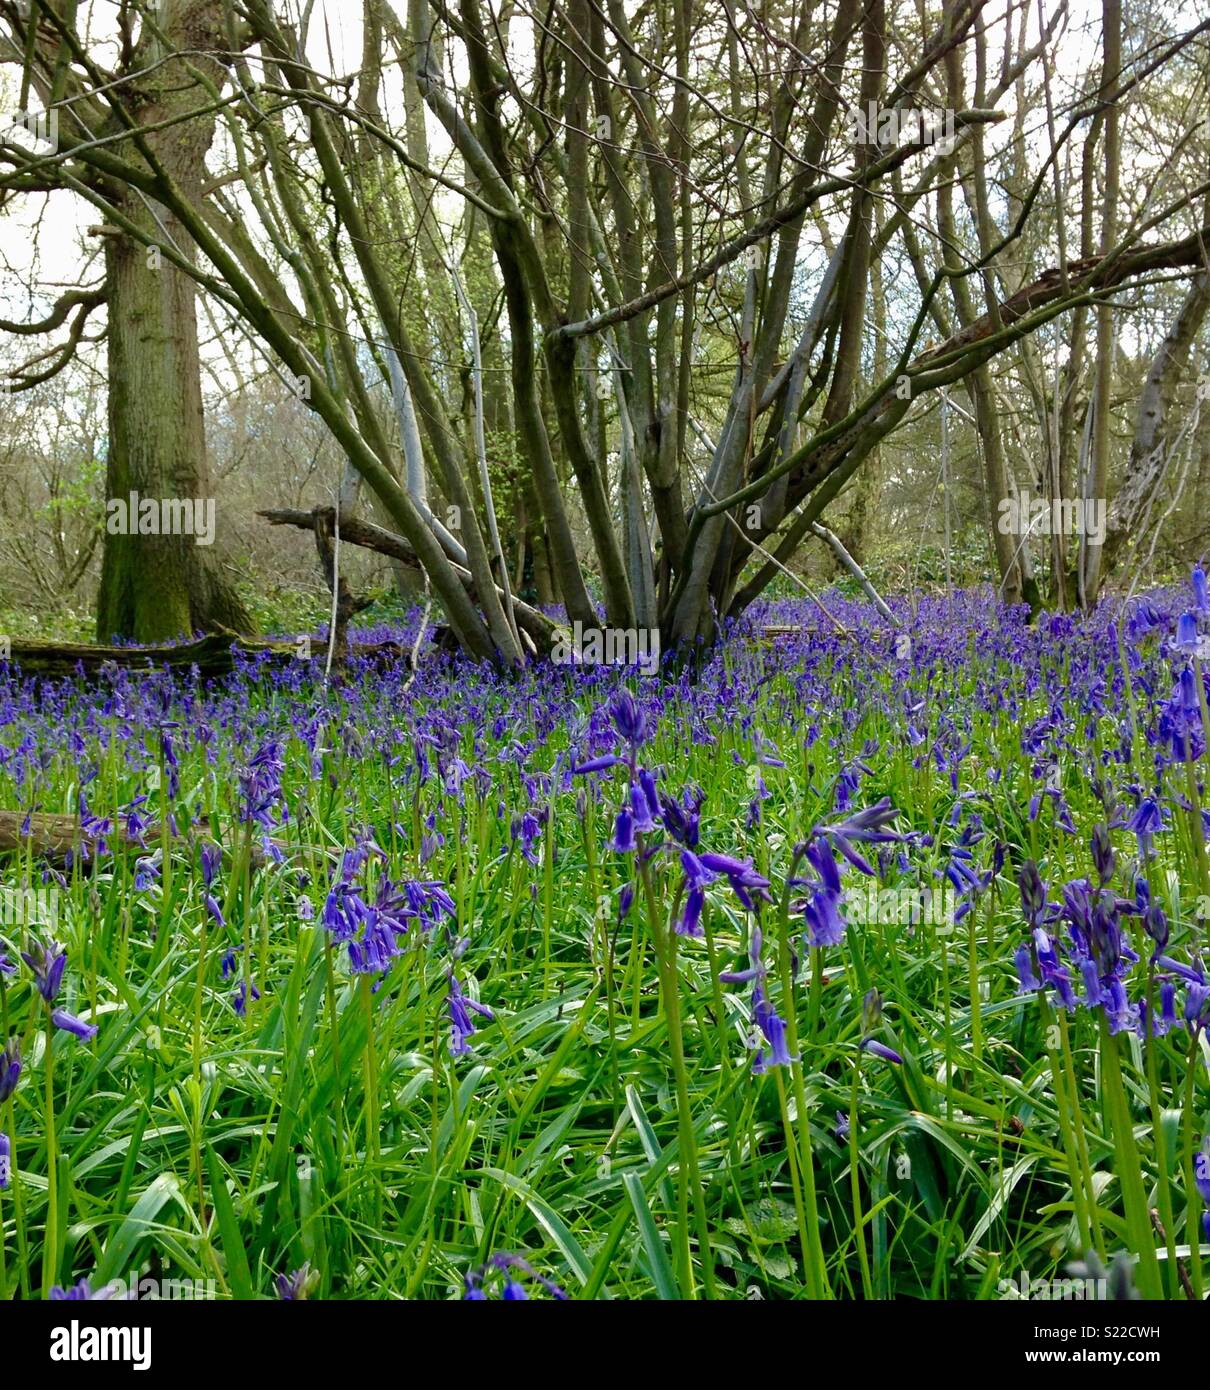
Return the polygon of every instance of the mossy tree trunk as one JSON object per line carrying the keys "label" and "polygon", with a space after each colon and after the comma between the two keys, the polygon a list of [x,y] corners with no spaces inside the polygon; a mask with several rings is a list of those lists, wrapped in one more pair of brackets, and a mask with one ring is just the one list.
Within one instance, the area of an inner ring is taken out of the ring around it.
{"label": "mossy tree trunk", "polygon": [[[150,643],[209,629],[216,623],[246,633],[252,620],[219,566],[212,543],[201,544],[214,495],[207,454],[200,383],[200,363],[193,282],[159,248],[172,246],[191,256],[194,244],[176,217],[128,187],[115,197],[116,207],[156,243],[149,248],[111,228],[106,238],[108,309],[108,412],[107,499],[155,499],[190,500],[202,509],[191,534],[140,534],[138,515],[126,515],[124,527],[111,534],[108,505],[96,633],[102,642],[117,637]],[[127,110],[145,128],[179,117],[200,101],[200,88],[186,78],[180,62],[170,60],[133,85]],[[185,189],[200,185],[213,132],[213,117],[201,115],[147,135],[146,141],[169,174]],[[180,49],[214,47],[220,6],[187,1],[168,7],[175,32],[168,36]],[[210,541],[223,532],[223,516],[215,503]]]}

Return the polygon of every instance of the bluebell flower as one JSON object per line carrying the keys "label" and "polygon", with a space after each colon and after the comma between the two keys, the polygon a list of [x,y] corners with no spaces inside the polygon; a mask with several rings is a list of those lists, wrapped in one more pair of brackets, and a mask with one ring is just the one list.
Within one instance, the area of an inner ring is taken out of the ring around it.
{"label": "bluebell flower", "polygon": [[54,1010],[51,1015],[51,1020],[58,1029],[65,1031],[85,1041],[90,1041],[98,1034],[98,1027],[84,1022],[64,1009],[59,1008]]}
{"label": "bluebell flower", "polygon": [[504,1252],[492,1255],[485,1265],[464,1275],[464,1301],[490,1301],[485,1285],[487,1280],[499,1282],[501,1290],[499,1297],[504,1301],[528,1301],[530,1296],[521,1280],[539,1287],[556,1301],[568,1301],[568,1296],[558,1284],[541,1274],[521,1256]]}
{"label": "bluebell flower", "polygon": [[308,1260],[290,1274],[278,1274],[274,1280],[279,1300],[284,1301],[306,1301],[319,1281],[319,1272],[312,1269]]}
{"label": "bluebell flower", "polygon": [[615,694],[609,705],[610,716],[619,734],[635,749],[649,737],[649,726],[645,715],[629,689],[622,687]]}
{"label": "bluebell flower", "polygon": [[680,856],[687,884],[690,889],[703,889],[716,878],[715,872],[708,868],[692,850],[686,848],[682,851]]}
{"label": "bluebell flower", "polygon": [[822,948],[839,945],[843,940],[847,924],[839,912],[843,898],[839,869],[830,846],[826,841],[817,841],[806,849],[805,856],[819,875],[818,881],[811,884],[812,892],[802,905],[807,931],[808,944],[814,948]]}
{"label": "bluebell flower", "polygon": [[541,838],[542,830],[542,823],[536,815],[529,811],[512,819],[510,830],[511,840],[521,843],[522,856],[532,865],[536,867],[539,862],[535,847]]}
{"label": "bluebell flower", "polygon": [[494,1012],[487,1006],[472,999],[464,993],[456,976],[452,970],[447,970],[448,987],[447,1007],[451,1028],[449,1048],[451,1057],[467,1055],[472,1051],[469,1040],[476,1030],[471,1016],[472,1012],[488,1020],[494,1019]]}
{"label": "bluebell flower", "polygon": [[1199,644],[1198,623],[1197,613],[1187,612],[1182,614],[1178,620],[1174,646],[1177,650],[1187,654],[1192,654],[1196,652]]}
{"label": "bluebell flower", "polygon": [[0,1132],[0,1190],[5,1190],[9,1187],[11,1180],[11,1145],[9,1137],[6,1133]]}
{"label": "bluebell flower", "polygon": [[1151,855],[1151,840],[1154,835],[1160,833],[1164,828],[1162,816],[1156,800],[1148,797],[1141,800],[1137,809],[1126,823],[1126,828],[1136,835],[1141,859],[1147,860]]}
{"label": "bluebell flower", "polygon": [[1162,705],[1157,723],[1159,737],[1175,760],[1184,760],[1187,756],[1197,762],[1205,750],[1205,733],[1203,729],[1197,687],[1196,675],[1192,667],[1187,665],[1179,675],[1170,699]]}
{"label": "bluebell flower", "polygon": [[22,952],[22,958],[33,973],[36,990],[48,1004],[53,1003],[60,990],[66,963],[65,949],[52,939],[45,943],[33,942],[30,952]]}
{"label": "bluebell flower", "polygon": [[49,1294],[49,1301],[111,1301],[117,1298],[120,1284],[108,1284],[93,1292],[89,1279],[81,1278],[76,1284],[66,1288],[57,1285],[52,1287]]}
{"label": "bluebell flower", "polygon": [[142,892],[150,890],[160,879],[160,870],[162,859],[162,850],[157,850],[151,855],[137,858],[135,864],[135,874],[134,887],[135,891]]}
{"label": "bluebell flower", "polygon": [[[630,804],[633,827],[636,833],[650,833],[658,827],[646,792],[638,782],[632,782],[630,789]],[[658,801],[655,809],[658,811]]]}
{"label": "bluebell flower", "polygon": [[685,905],[675,924],[675,933],[689,937],[701,937],[705,932],[701,926],[701,917],[705,901],[705,892],[700,888],[691,888],[686,896]]}
{"label": "bluebell flower", "polygon": [[278,820],[285,820],[284,795],[281,780],[284,764],[281,758],[279,743],[272,738],[259,748],[239,775],[241,798],[240,819],[246,823],[255,823],[268,830],[275,824],[274,811],[278,810]]}
{"label": "bluebell flower", "polygon": [[1029,944],[1023,942],[1017,949],[1015,955],[1015,963],[1019,981],[1019,992],[1024,993],[1037,991],[1042,989],[1042,983],[1035,971],[1033,961],[1033,953]]}
{"label": "bluebell flower", "polygon": [[[249,999],[248,981],[241,979],[234,993],[232,1000],[232,1006],[236,1014],[241,1017],[246,1016]],[[252,983],[250,992],[251,1000],[254,1002],[262,997],[256,984]]]}
{"label": "bluebell flower", "polygon": [[699,844],[701,807],[704,801],[704,793],[696,789],[685,790],[679,800],[663,792],[658,793],[664,826],[670,836],[689,850],[696,850]]}
{"label": "bluebell flower", "polygon": [[850,863],[869,876],[874,876],[874,870],[863,857],[854,850],[853,842],[880,844],[902,842],[906,837],[887,828],[898,816],[898,811],[891,803],[889,797],[883,797],[875,805],[858,811],[834,823],[817,827],[813,834],[827,837]]}
{"label": "bluebell flower", "polygon": [[1105,887],[1113,878],[1115,866],[1114,852],[1108,829],[1104,824],[1098,823],[1093,830],[1091,838],[1091,856],[1101,887]]}
{"label": "bluebell flower", "polygon": [[1041,924],[1047,912],[1048,904],[1046,886],[1042,881],[1036,863],[1031,859],[1027,859],[1023,864],[1018,875],[1018,883],[1025,918],[1031,929]]}
{"label": "bluebell flower", "polygon": [[574,774],[581,775],[606,770],[615,766],[626,766],[625,760],[614,754],[608,754],[589,759],[576,765],[573,769]]}
{"label": "bluebell flower", "polygon": [[718,979],[727,983],[752,983],[752,1020],[771,1049],[767,1058],[759,1042],[748,1044],[756,1047],[752,1071],[760,1075],[775,1065],[789,1065],[798,1059],[790,1055],[786,1038],[786,1024],[776,1012],[766,995],[763,984],[767,969],[762,960],[763,936],[759,927],[754,927],[749,944],[749,967],[745,970],[720,972]]}
{"label": "bluebell flower", "polygon": [[213,887],[221,863],[222,855],[221,848],[216,844],[206,842],[201,845],[200,856],[204,886],[209,890]]}
{"label": "bluebell flower", "polygon": [[798,1059],[789,1053],[786,1037],[786,1024],[773,1007],[764,990],[762,983],[758,980],[753,984],[752,999],[752,1010],[753,1018],[769,1046],[769,1054],[767,1058],[762,1048],[757,1048],[752,1067],[754,1074],[762,1074],[772,1066],[788,1066]]}
{"label": "bluebell flower", "polygon": [[0,1054],[0,1105],[8,1100],[14,1093],[17,1087],[22,1069],[22,1063],[18,1039],[10,1040]]}
{"label": "bluebell flower", "polygon": [[611,848],[619,853],[632,853],[636,847],[634,822],[631,812],[623,807],[617,814]]}
{"label": "bluebell flower", "polygon": [[733,891],[742,904],[751,911],[754,907],[754,899],[772,901],[769,892],[769,880],[760,875],[754,868],[752,860],[741,860],[729,855],[711,852],[699,854],[699,861],[706,868],[727,878]]}

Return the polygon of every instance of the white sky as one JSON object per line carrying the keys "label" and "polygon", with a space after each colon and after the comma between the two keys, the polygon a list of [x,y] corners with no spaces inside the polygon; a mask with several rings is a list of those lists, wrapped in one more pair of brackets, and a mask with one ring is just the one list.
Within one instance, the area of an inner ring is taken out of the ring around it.
{"label": "white sky", "polygon": [[[99,273],[98,239],[86,236],[86,229],[100,220],[97,210],[68,192],[49,196],[15,198],[0,213],[0,263],[3,267],[3,282],[0,286],[0,314],[13,319],[43,312],[64,287],[95,279]],[[361,28],[361,0],[316,0],[310,33],[309,58],[316,68],[352,73],[360,62]],[[1098,0],[1073,0],[1073,19],[1062,39],[1056,59],[1056,104],[1064,102],[1066,79],[1078,77],[1095,60],[1100,28]],[[112,32],[116,7],[111,0],[85,0],[80,9],[93,34],[103,42]],[[14,69],[0,70],[0,109],[11,112],[17,101]],[[524,67],[529,44],[527,24],[520,20],[513,29],[519,67]],[[15,345],[0,338],[0,360],[9,361],[28,348],[30,339]],[[1196,23],[1197,0],[1180,0],[1179,24]],[[435,163],[446,146],[443,133],[429,123]],[[995,21],[989,41],[994,55],[1002,25]],[[1037,2],[1031,0],[1031,25],[1036,30]],[[31,306],[27,287],[42,287]],[[1057,0],[1042,0],[1047,14],[1053,13]],[[395,9],[406,14],[406,0],[393,0]],[[388,117],[402,123],[398,112],[388,109]],[[1002,5],[993,0],[992,11],[999,14]],[[203,317],[199,325],[204,337],[208,331]],[[388,88],[395,90],[399,83],[388,80]],[[903,63],[892,59],[892,70]],[[295,11],[299,0],[289,0]]]}

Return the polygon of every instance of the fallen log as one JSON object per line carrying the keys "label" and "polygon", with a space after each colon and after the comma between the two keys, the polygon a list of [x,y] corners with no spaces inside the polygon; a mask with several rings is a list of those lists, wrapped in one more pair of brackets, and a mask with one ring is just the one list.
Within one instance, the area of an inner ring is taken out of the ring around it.
{"label": "fallen log", "polygon": [[[273,640],[252,639],[222,629],[192,642],[170,645],[124,647],[14,639],[0,650],[0,671],[8,663],[20,669],[22,675],[47,679],[69,678],[82,674],[86,679],[96,680],[109,668],[152,671],[165,669],[178,674],[187,674],[194,666],[203,680],[227,675],[235,670],[237,657],[267,654],[274,663],[322,657],[326,642],[318,636],[303,634],[293,638]],[[396,663],[411,664],[411,653],[398,641],[388,640],[376,643],[354,644],[350,650],[352,657],[372,660],[379,669],[388,669]]]}
{"label": "fallen log", "polygon": [[[56,867],[62,867],[89,842],[76,815],[38,812],[26,813],[0,810],[0,853],[18,851],[23,854],[31,851],[35,859],[44,860]],[[142,843],[127,833],[119,820],[113,820],[112,829],[104,836],[110,854],[152,855],[160,845],[160,828],[156,823],[145,827]],[[268,859],[262,842],[254,838],[251,847],[253,868],[261,868]],[[203,836],[209,834],[209,822],[202,819],[190,828]],[[272,840],[271,845],[284,851],[288,846]],[[23,829],[28,818],[28,829]]]}
{"label": "fallen log", "polygon": [[[345,514],[342,510],[339,521],[340,538],[342,542],[369,549],[414,568],[420,567],[414,550],[405,539],[375,524]],[[543,613],[513,596],[512,602],[518,625],[531,640],[537,651],[549,652],[559,638],[559,625]],[[287,525],[314,532],[319,527],[331,533],[335,524],[335,507],[324,507],[311,510],[287,509],[264,509],[256,513],[273,525]],[[468,569],[451,560],[452,566],[465,588],[474,596],[473,577]],[[497,588],[503,600],[503,591]]]}
{"label": "fallen log", "polygon": [[81,673],[94,680],[108,666],[131,670],[156,670],[165,668],[177,672],[187,672],[195,665],[202,677],[225,675],[235,669],[237,651],[249,654],[266,652],[279,659],[293,658],[298,651],[294,642],[251,639],[226,631],[216,631],[189,642],[131,647],[12,638],[0,650],[0,667],[7,661],[20,668],[25,675],[53,678],[69,677]]}

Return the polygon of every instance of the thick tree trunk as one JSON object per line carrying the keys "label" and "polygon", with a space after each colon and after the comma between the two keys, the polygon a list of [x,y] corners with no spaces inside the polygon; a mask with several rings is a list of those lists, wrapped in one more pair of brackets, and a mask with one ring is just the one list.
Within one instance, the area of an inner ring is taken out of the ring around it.
{"label": "thick tree trunk", "polygon": [[[151,236],[154,246],[144,247],[126,235],[106,235],[108,315],[108,442],[106,496],[122,505],[108,508],[97,618],[98,639],[122,637],[148,643],[185,635],[217,625],[248,632],[254,625],[210,548],[221,525],[208,466],[201,395],[199,357],[193,282],[159,251],[167,244],[191,254],[193,242],[175,216],[126,188],[116,198],[117,209]],[[205,97],[179,60],[151,66],[147,76],[129,85],[128,114],[143,127],[178,122],[144,138],[167,172],[185,188],[196,188],[205,176],[204,160],[213,136],[213,118],[181,119]],[[165,10],[166,39],[180,49],[207,49],[222,41],[220,7],[203,0]],[[181,510],[164,515],[163,499],[193,503],[193,534],[163,534],[164,524],[185,525]],[[155,502],[154,517],[132,514],[130,494]],[[160,57],[158,41],[149,45],[148,60]]]}
{"label": "thick tree trunk", "polygon": [[[109,317],[108,338],[108,446],[106,495],[121,505],[108,508],[100,588],[97,606],[97,636],[102,641],[117,637],[152,643],[209,629],[216,624],[245,632],[252,628],[250,616],[219,569],[211,546],[221,522],[210,479],[204,431],[193,286],[187,277],[128,238],[110,236],[106,248]],[[187,513],[162,508],[164,498],[193,502],[193,534],[157,534],[150,528],[187,522]],[[123,210],[141,225],[153,227],[152,213],[136,198],[126,197]],[[179,224],[161,209],[161,222],[178,246],[187,239]],[[155,505],[146,509],[148,534],[139,533],[144,507],[132,508],[131,493]]]}
{"label": "thick tree trunk", "polygon": [[[1210,272],[1203,272],[1192,284],[1177,315],[1150,364],[1140,400],[1138,416],[1125,476],[1108,514],[1104,546],[1101,555],[1101,574],[1108,577],[1152,508],[1152,498],[1163,479],[1173,442],[1171,415],[1176,393],[1188,362],[1191,346],[1210,309]],[[1199,422],[1210,415],[1210,402],[1202,401]],[[1199,469],[1197,501],[1206,481]],[[1196,515],[1205,518],[1205,508],[1195,507]]]}
{"label": "thick tree trunk", "polygon": [[[1101,252],[1106,255],[1117,241],[1120,156],[1120,113],[1117,96],[1121,65],[1122,23],[1121,0],[1103,0],[1103,56],[1102,99],[1107,103],[1104,127],[1104,194],[1101,227]],[[1096,308],[1097,352],[1090,455],[1083,493],[1084,505],[1103,506],[1108,495],[1111,443],[1110,416],[1114,371],[1115,339],[1114,306],[1105,300]],[[1102,548],[1098,538],[1085,533],[1081,553],[1081,602],[1088,609],[1095,603],[1103,574]]]}

